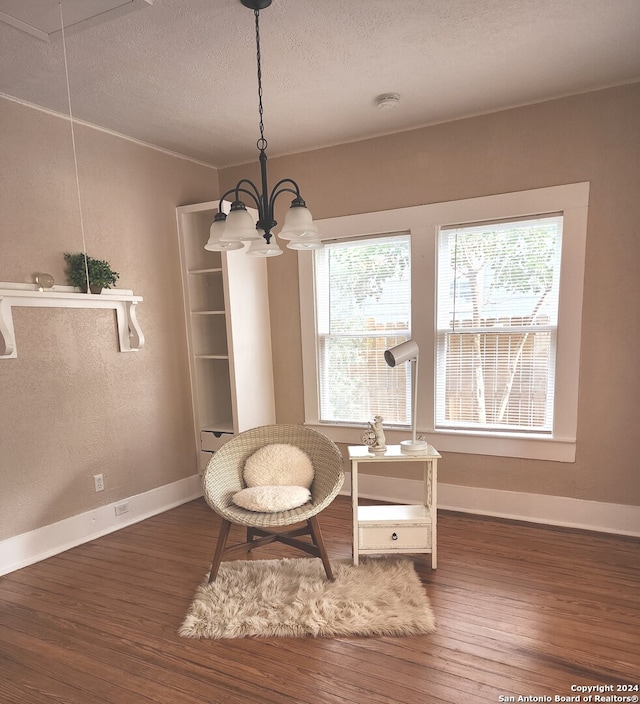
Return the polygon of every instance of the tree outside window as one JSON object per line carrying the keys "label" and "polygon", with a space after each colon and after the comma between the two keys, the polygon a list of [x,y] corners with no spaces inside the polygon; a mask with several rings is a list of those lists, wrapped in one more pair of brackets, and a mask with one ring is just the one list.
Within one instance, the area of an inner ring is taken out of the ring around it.
{"label": "tree outside window", "polygon": [[410,425],[410,380],[406,369],[391,370],[384,361],[384,351],[410,337],[411,302],[410,262],[410,240],[407,235],[389,237],[369,238],[353,242],[329,244],[315,253],[316,291],[316,312],[320,378],[320,417],[323,422],[361,423],[377,414],[382,415],[388,424]]}
{"label": "tree outside window", "polygon": [[471,427],[491,429],[551,431],[553,424],[553,399],[562,223],[562,216],[546,216],[540,218],[466,226],[441,228],[439,238],[438,281],[438,317],[436,427]]}

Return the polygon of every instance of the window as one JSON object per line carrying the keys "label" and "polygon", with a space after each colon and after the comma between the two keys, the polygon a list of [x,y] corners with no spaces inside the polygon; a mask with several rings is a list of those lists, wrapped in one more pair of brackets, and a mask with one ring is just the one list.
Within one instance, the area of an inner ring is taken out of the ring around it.
{"label": "window", "polygon": [[441,228],[438,237],[437,285],[436,428],[446,428],[537,432],[551,435],[553,429],[555,370],[562,228],[562,216],[549,215],[533,219]]}
{"label": "window", "polygon": [[315,254],[314,261],[316,300],[316,337],[319,363],[320,423],[364,423],[375,414],[381,414],[389,424],[407,424],[410,420],[410,402],[409,379],[405,368],[389,369],[382,356],[386,349],[409,339],[411,315],[410,241],[408,234],[394,237],[369,238],[352,242],[329,243]]}
{"label": "window", "polygon": [[411,420],[410,364],[391,369],[384,363],[383,350],[411,337],[420,347],[420,377],[418,381],[417,427],[439,450],[573,462],[575,449],[588,184],[584,183],[328,219],[318,223],[325,249],[299,253],[299,267],[305,406],[305,420],[340,442],[357,443],[365,423],[378,413],[383,416],[389,443],[404,439]]}

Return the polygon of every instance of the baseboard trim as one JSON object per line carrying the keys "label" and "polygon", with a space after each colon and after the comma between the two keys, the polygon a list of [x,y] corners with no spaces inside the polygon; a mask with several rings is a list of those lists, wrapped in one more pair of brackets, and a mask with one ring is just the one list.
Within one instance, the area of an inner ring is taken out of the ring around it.
{"label": "baseboard trim", "polygon": [[[0,576],[11,572],[173,508],[201,496],[201,476],[197,474],[173,483],[150,490],[11,538],[0,542]],[[442,509],[488,516],[637,537],[640,537],[640,507],[636,506],[581,500],[572,498],[453,485],[438,483],[438,507]],[[414,503],[422,492],[422,482],[415,480],[359,474],[360,495],[364,498],[402,503]],[[115,505],[128,502],[129,512],[119,516],[115,516]],[[350,475],[348,471],[341,494],[350,495]]]}
{"label": "baseboard trim", "polygon": [[[640,506],[635,506],[582,500],[566,497],[525,493],[438,483],[438,508],[448,510],[522,521],[631,536],[640,538]],[[423,490],[421,481],[363,474],[359,473],[358,481],[360,497],[400,503],[413,503],[420,500]],[[350,473],[346,472],[346,479],[341,493],[350,495]]]}
{"label": "baseboard trim", "polygon": [[[12,537],[0,542],[0,575],[6,574],[107,534],[128,526],[202,496],[201,483],[201,476],[196,474],[181,480],[115,502],[20,535]],[[128,502],[128,512],[119,516],[115,516],[115,505]]]}

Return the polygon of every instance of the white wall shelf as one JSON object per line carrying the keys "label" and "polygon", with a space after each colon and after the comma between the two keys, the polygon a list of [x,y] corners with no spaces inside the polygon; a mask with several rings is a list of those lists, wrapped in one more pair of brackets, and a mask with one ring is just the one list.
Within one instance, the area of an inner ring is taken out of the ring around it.
{"label": "white wall shelf", "polygon": [[17,358],[17,350],[13,316],[13,307],[51,307],[113,309],[116,313],[120,352],[139,351],[144,345],[144,336],[136,318],[136,307],[143,297],[133,295],[133,291],[121,289],[103,289],[102,294],[82,293],[77,289],[69,286],[54,286],[50,289],[42,290],[35,284],[0,282],[0,359]]}

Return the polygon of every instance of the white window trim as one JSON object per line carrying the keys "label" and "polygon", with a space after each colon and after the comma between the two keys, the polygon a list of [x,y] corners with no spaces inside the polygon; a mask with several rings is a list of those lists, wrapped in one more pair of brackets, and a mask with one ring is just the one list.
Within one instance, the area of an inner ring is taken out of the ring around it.
{"label": "white window trim", "polygon": [[[348,239],[365,235],[399,234],[409,232],[411,236],[413,317],[412,334],[420,348],[419,406],[417,428],[441,451],[571,462],[575,462],[582,308],[589,183],[585,182],[490,196],[333,218],[317,221],[322,240]],[[558,323],[559,335],[556,362],[555,422],[552,437],[527,434],[502,434],[477,431],[434,430],[434,384],[436,335],[435,326],[437,239],[438,229],[442,226],[563,212],[563,239]],[[357,444],[363,427],[320,423],[318,419],[318,373],[315,338],[315,299],[312,252],[298,251],[301,316],[305,423],[317,428],[336,441]],[[390,429],[386,434],[389,444],[407,437],[407,431]]]}

